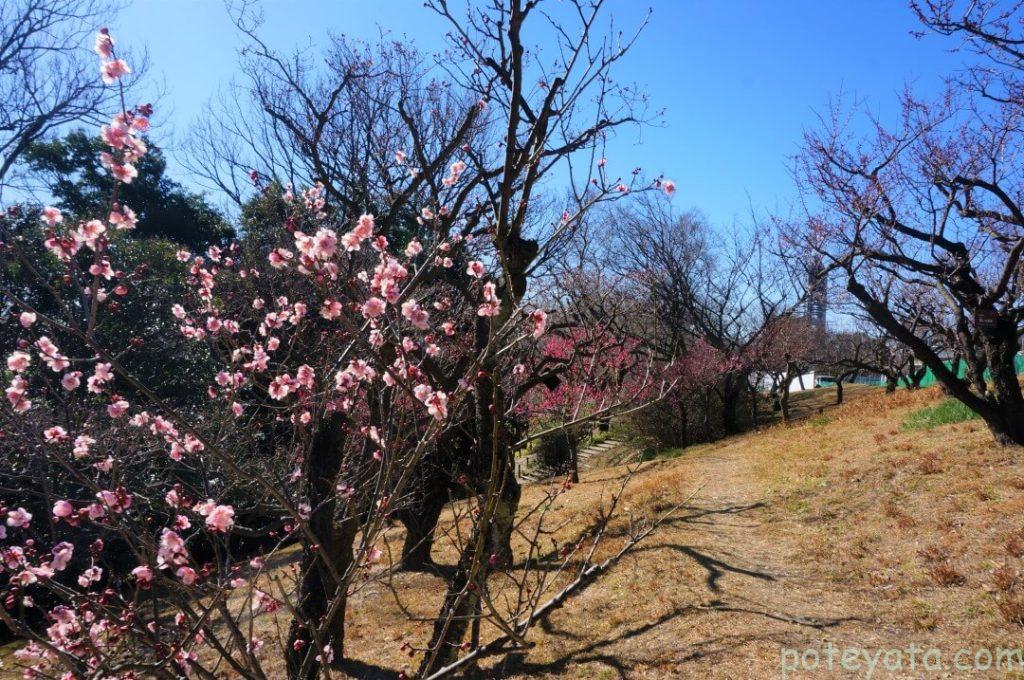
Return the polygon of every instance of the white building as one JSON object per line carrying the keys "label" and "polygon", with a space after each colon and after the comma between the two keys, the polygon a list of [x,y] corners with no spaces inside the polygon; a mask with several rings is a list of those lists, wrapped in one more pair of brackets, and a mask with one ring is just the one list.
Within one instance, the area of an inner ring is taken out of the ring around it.
{"label": "white building", "polygon": [[789,388],[790,393],[793,393],[820,387],[831,386],[835,384],[835,378],[833,375],[824,373],[819,371],[813,371],[808,373],[798,376],[791,381]]}

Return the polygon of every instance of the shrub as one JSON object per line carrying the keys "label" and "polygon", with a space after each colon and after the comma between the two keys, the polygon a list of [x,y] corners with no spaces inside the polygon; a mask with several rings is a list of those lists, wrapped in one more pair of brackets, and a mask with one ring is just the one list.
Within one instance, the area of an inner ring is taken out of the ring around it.
{"label": "shrub", "polygon": [[578,447],[581,440],[589,434],[589,427],[578,425],[550,432],[540,437],[537,444],[536,451],[538,459],[543,466],[559,470],[567,470],[571,463],[573,453]]}
{"label": "shrub", "polygon": [[939,585],[945,587],[955,586],[964,584],[966,580],[965,576],[952,564],[948,560],[935,565],[929,570],[929,574],[934,581]]}

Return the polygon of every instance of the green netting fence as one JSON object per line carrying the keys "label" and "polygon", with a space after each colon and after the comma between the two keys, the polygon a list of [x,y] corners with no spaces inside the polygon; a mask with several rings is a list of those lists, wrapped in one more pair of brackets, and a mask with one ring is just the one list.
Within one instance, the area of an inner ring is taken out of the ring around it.
{"label": "green netting fence", "polygon": [[[936,379],[930,367],[925,372],[920,382],[920,387],[926,387],[936,384]],[[1017,374],[1024,374],[1024,354],[1017,354],[1014,361],[1015,369]],[[961,378],[965,376],[967,367],[965,362],[958,360],[956,370],[957,376]],[[951,370],[953,370],[953,361],[943,362]],[[986,370],[985,375],[987,381],[990,377],[990,373]],[[907,381],[901,381],[901,386],[905,386]],[[884,377],[879,383],[884,384]]]}

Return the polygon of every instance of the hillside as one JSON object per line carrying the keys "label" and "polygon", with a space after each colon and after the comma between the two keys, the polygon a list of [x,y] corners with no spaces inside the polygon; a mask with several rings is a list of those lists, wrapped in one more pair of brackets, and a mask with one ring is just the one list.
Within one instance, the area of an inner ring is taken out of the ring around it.
{"label": "hillside", "polygon": [[[1017,452],[995,448],[978,420],[923,429],[904,429],[923,410],[942,402],[939,393],[929,390],[887,396],[871,388],[854,388],[844,406],[830,407],[830,389],[799,397],[798,406],[807,417],[795,425],[777,426],[643,463],[625,499],[636,512],[660,510],[689,497],[679,512],[641,547],[531,634],[536,647],[484,671],[486,677],[666,678],[780,678],[782,648],[821,651],[818,670],[786,673],[785,677],[867,677],[865,661],[857,673],[828,672],[824,665],[827,646],[876,651],[939,648],[946,670],[924,677],[958,677],[948,666],[957,651],[1019,646],[1024,601],[1017,573],[1024,550],[1024,470]],[[425,638],[429,624],[408,619],[435,613],[438,575],[400,572],[387,582],[368,580],[350,604],[348,634],[349,671],[361,678],[392,678],[415,667],[401,647],[404,641]],[[559,498],[552,512],[558,520],[594,512],[600,499],[619,483],[625,467],[613,465],[585,471],[580,484]],[[923,677],[909,670],[906,654],[900,671],[885,670],[880,657],[872,677]],[[256,624],[268,641],[287,620],[264,616]],[[541,498],[549,484],[537,483],[524,488],[524,505]],[[433,556],[442,565],[455,562],[441,540]],[[284,564],[272,577],[288,580],[291,567]],[[395,532],[391,546],[397,549],[402,536]]]}
{"label": "hillside", "polygon": [[[646,494],[696,494],[677,520],[660,532],[647,547],[554,619],[536,647],[512,673],[512,677],[759,678],[780,677],[782,648],[821,650],[821,664],[815,672],[789,673],[787,677],[851,677],[838,671],[838,652],[833,676],[824,666],[826,646],[883,652],[872,677],[923,677],[909,670],[909,654],[903,653],[901,672],[884,670],[885,653],[914,643],[922,650],[938,648],[945,669],[933,677],[958,677],[950,666],[957,651],[969,648],[968,664],[980,649],[978,678],[998,674],[986,668],[985,650],[1020,647],[1021,587],[1017,573],[1024,548],[1024,473],[1018,452],[996,448],[978,421],[906,431],[901,424],[942,400],[936,390],[890,395],[852,389],[849,402],[792,426],[782,426],[687,450],[683,456],[650,464],[642,483]],[[832,397],[823,389],[802,404],[810,414]],[[585,484],[595,484],[614,470],[585,474]],[[917,652],[917,664],[936,661],[921,652]],[[867,677],[865,661],[853,677]]]}
{"label": "hillside", "polygon": [[[647,462],[632,483],[628,501],[639,509],[665,508],[692,494],[692,499],[641,548],[531,634],[537,647],[491,671],[490,677],[666,678],[779,678],[782,648],[855,647],[873,652],[905,648],[910,644],[943,650],[945,665],[960,648],[1020,647],[1020,625],[1006,620],[1024,614],[1024,604],[999,588],[1021,588],[1012,579],[1024,550],[1024,467],[1015,451],[995,448],[979,421],[904,431],[902,423],[942,399],[936,390],[886,395],[869,388],[853,388],[845,405],[831,408],[832,390],[799,396],[796,406],[804,420],[686,450],[678,457]],[[426,624],[411,624],[383,587],[371,586],[361,592],[351,620],[349,653],[366,664],[357,666],[362,677],[394,677],[394,671],[413,668],[395,640],[380,639],[381,630],[404,629],[412,638],[424,636]],[[618,482],[624,467],[590,469],[572,491],[561,497],[556,514],[587,513]],[[438,577],[427,574],[399,574],[392,583],[415,613],[430,616],[436,605],[436,596],[417,597],[417,591]],[[888,673],[880,660],[873,677],[920,677],[919,672]],[[541,496],[545,484],[525,488],[524,504]],[[830,677],[823,667],[814,672],[790,673],[788,677]],[[434,555],[441,564],[454,561],[441,546]]]}

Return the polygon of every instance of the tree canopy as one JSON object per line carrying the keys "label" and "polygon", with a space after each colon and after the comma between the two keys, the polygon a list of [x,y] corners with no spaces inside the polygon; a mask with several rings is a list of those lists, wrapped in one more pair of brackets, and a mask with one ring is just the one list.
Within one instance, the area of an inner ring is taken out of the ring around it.
{"label": "tree canopy", "polygon": [[[189,191],[178,182],[167,176],[167,161],[162,151],[147,139],[148,153],[140,160],[138,176],[130,183],[118,185],[118,200],[130,206],[139,216],[135,236],[164,238],[193,249],[226,242],[233,234],[232,226],[221,212],[209,204],[203,195]],[[100,138],[89,136],[84,130],[75,130],[63,137],[34,143],[27,149],[26,160],[29,169],[37,175],[52,194],[63,211],[75,216],[91,216],[106,213],[115,181],[101,163],[100,155],[106,146]]]}

